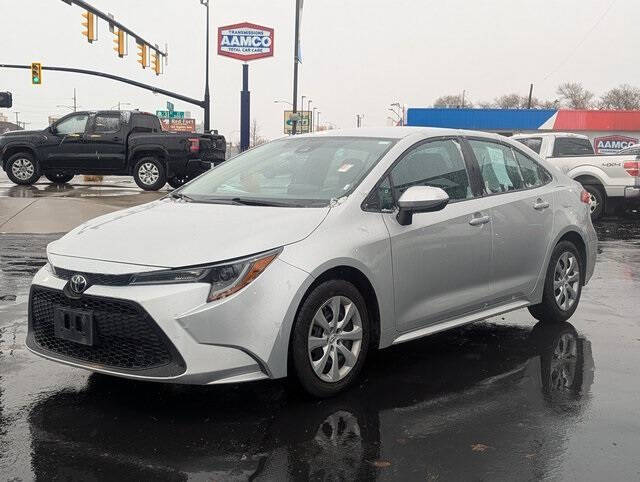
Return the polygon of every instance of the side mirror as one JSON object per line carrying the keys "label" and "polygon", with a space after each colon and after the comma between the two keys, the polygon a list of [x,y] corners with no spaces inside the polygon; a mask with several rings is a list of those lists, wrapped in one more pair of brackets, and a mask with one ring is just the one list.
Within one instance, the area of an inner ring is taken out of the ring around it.
{"label": "side mirror", "polygon": [[412,217],[414,213],[422,213],[442,210],[448,203],[450,199],[447,193],[442,188],[427,186],[412,186],[405,191],[398,200],[399,211],[397,217],[399,224],[404,226],[412,224]]}

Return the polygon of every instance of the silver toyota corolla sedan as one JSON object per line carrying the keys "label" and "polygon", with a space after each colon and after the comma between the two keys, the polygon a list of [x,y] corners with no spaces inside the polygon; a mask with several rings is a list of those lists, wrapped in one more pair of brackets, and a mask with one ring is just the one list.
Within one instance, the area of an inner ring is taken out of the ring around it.
{"label": "silver toyota corolla sedan", "polygon": [[314,396],[330,396],[354,384],[369,352],[526,306],[538,320],[551,323],[567,320],[577,308],[582,288],[592,276],[596,254],[596,235],[589,216],[589,197],[582,187],[521,144],[501,136],[469,131],[419,128],[361,129],[284,138],[253,149],[219,166],[158,201],[99,217],[82,225],[47,247],[48,262],[35,276],[30,294],[28,348],[45,358],[102,373],[143,380],[201,384],[227,383],[293,376]]}

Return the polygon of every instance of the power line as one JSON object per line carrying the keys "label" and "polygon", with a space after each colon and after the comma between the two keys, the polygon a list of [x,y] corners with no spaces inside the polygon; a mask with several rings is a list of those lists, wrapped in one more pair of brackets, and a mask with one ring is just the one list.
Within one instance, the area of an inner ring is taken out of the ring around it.
{"label": "power line", "polygon": [[544,82],[551,76],[560,70],[564,65],[575,53],[579,49],[589,36],[599,25],[609,12],[617,0],[612,0],[608,6],[592,26],[585,34],[578,43],[572,51],[565,57],[563,59],[557,66],[556,68],[546,75],[543,79]]}

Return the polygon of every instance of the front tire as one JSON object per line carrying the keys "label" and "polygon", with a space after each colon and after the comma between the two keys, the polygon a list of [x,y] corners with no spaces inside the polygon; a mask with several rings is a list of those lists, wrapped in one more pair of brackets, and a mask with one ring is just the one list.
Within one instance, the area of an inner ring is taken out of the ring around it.
{"label": "front tire", "polygon": [[590,197],[590,212],[592,221],[596,221],[603,215],[605,207],[606,197],[601,188],[597,186],[593,185],[583,185],[584,189],[589,193]]}
{"label": "front tire", "polygon": [[584,277],[582,271],[584,264],[577,249],[574,244],[568,241],[562,241],[556,245],[551,257],[546,274],[544,289],[541,303],[528,307],[533,317],[545,323],[557,323],[566,321],[571,317],[577,308],[580,300],[583,281]]}
{"label": "front tire", "polygon": [[74,175],[61,173],[49,173],[45,174],[45,176],[49,181],[55,184],[63,184],[67,183],[73,179]]}
{"label": "front tire", "polygon": [[7,162],[6,167],[7,175],[12,182],[18,185],[31,185],[38,181],[41,176],[40,168],[38,163],[29,152],[19,152],[10,157]]}
{"label": "front tire", "polygon": [[143,157],[135,164],[133,172],[134,181],[141,189],[149,191],[155,191],[163,187],[167,182],[165,169],[163,163],[154,157]]}
{"label": "front tire", "polygon": [[350,387],[358,376],[366,359],[370,338],[370,324],[366,303],[358,290],[352,283],[342,280],[329,280],[315,287],[301,305],[294,324],[291,345],[291,360],[296,377],[306,392],[316,397],[323,398],[332,396]]}

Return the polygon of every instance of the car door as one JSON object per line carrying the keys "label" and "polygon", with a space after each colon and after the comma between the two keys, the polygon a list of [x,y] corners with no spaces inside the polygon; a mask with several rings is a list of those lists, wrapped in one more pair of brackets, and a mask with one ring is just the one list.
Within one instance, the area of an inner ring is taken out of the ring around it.
{"label": "car door", "polygon": [[91,164],[93,169],[97,172],[103,172],[116,171],[124,169],[126,157],[125,136],[123,132],[125,128],[119,112],[99,112],[94,116],[93,121],[86,137],[86,142],[91,154]]}
{"label": "car door", "polygon": [[483,182],[486,207],[492,220],[493,230],[493,241],[492,246],[494,262],[492,272],[491,296],[494,303],[517,299],[525,299],[533,290],[544,263],[546,253],[552,238],[554,194],[547,186],[552,176],[539,164],[529,156],[509,144],[490,139],[469,138],[468,142],[479,166]]}
{"label": "car door", "polygon": [[425,141],[414,146],[402,156],[391,170],[385,183],[389,185],[395,202],[406,189],[412,186],[421,185],[440,187],[448,193],[451,202],[442,210],[437,212],[414,214],[411,225],[401,226],[396,218],[397,212],[383,212],[383,218],[389,232],[392,252],[396,324],[399,332],[406,332],[478,309],[483,306],[488,291],[487,284],[490,278],[491,250],[491,224],[487,213],[480,210],[474,195],[474,185],[464,158],[460,141],[456,138],[440,138]]}
{"label": "car door", "polygon": [[44,167],[48,169],[75,169],[85,164],[90,155],[85,142],[85,134],[89,117],[89,113],[79,113],[65,117],[51,127],[44,144],[39,150]]}

